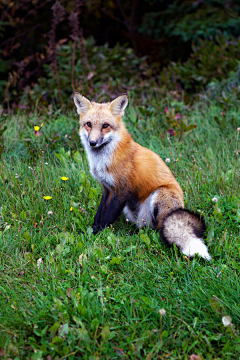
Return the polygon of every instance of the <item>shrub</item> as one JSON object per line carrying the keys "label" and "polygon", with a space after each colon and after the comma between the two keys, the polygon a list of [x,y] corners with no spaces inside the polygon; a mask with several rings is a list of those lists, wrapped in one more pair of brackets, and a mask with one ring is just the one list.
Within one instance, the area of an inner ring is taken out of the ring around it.
{"label": "shrub", "polygon": [[[74,66],[74,86],[72,83],[72,72],[73,44],[71,41],[58,47],[57,57],[59,82],[61,95],[66,106],[71,104],[71,96],[74,91],[73,87],[78,91],[98,101],[102,101],[113,98],[122,93],[125,93],[132,89],[136,93],[140,93],[141,89],[149,87],[149,76],[152,72],[146,62],[146,57],[139,58],[135,56],[133,50],[124,46],[117,45],[113,48],[109,48],[107,44],[103,46],[96,46],[92,37],[84,41],[84,46],[77,47],[75,56],[76,60]],[[38,101],[42,103],[48,103],[53,101],[55,104],[59,102],[57,85],[55,76],[49,63],[44,65],[46,76],[41,78],[30,90],[29,86],[24,89],[24,93],[22,97],[22,101],[32,103]]]}
{"label": "shrub", "polygon": [[[199,1],[184,1],[172,0],[170,1],[151,1],[151,6],[146,8],[141,25],[139,26],[138,31],[156,39],[167,37],[177,37],[181,40],[181,44],[183,47],[185,42],[191,41],[197,42],[201,39],[211,39],[220,33],[224,34],[226,36],[238,36],[240,29],[240,20],[239,16],[240,8],[239,4],[236,2],[217,0]],[[154,7],[153,11],[149,12],[149,9]]]}
{"label": "shrub", "polygon": [[207,88],[207,92],[211,99],[213,99],[217,96],[221,96],[224,91],[225,96],[226,95],[239,95],[240,93],[240,64],[238,60],[237,65],[237,66],[235,71],[230,71],[228,77],[220,81],[216,79],[212,80],[208,85]]}
{"label": "shrub", "polygon": [[193,52],[188,60],[181,64],[180,62],[176,63],[171,63],[168,67],[163,69],[160,75],[160,83],[168,89],[184,90],[189,94],[198,93],[204,90],[209,83],[214,79],[219,81],[228,77],[229,73],[230,72],[236,69],[240,55],[239,40],[234,39],[228,40],[222,36],[216,37],[216,42],[205,40],[201,41],[199,46],[193,45]]}

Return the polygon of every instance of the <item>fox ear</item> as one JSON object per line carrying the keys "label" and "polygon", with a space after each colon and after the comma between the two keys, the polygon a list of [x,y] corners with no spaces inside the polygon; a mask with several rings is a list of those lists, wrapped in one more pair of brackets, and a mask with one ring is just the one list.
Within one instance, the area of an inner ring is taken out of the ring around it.
{"label": "fox ear", "polygon": [[90,101],[85,97],[79,93],[74,93],[74,102],[77,109],[77,111],[79,115],[85,114],[91,107],[92,106]]}
{"label": "fox ear", "polygon": [[124,114],[125,108],[127,107],[128,103],[128,99],[127,95],[122,95],[120,96],[119,96],[110,103],[110,109],[111,111],[114,116],[123,116]]}

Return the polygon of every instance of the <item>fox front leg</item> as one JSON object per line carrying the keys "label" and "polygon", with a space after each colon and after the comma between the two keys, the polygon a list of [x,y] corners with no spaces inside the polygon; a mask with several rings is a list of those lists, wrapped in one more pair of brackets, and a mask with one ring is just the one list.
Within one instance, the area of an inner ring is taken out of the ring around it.
{"label": "fox front leg", "polygon": [[121,213],[126,203],[126,200],[120,199],[115,195],[113,195],[109,204],[103,216],[98,227],[99,228],[97,228],[93,226],[93,234],[96,234],[98,231],[103,229],[109,226],[115,222]]}
{"label": "fox front leg", "polygon": [[108,203],[109,203],[109,199],[111,195],[110,191],[106,188],[104,186],[101,201],[94,219],[93,230],[93,234],[95,234],[99,231],[100,227],[100,224],[107,209]]}

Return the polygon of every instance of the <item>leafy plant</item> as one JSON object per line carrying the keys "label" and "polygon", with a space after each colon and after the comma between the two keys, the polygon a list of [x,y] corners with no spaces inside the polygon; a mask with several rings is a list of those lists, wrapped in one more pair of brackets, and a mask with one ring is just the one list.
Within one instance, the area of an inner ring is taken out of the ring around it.
{"label": "leafy plant", "polygon": [[230,71],[235,71],[238,64],[238,59],[240,55],[239,41],[234,39],[228,40],[222,36],[216,36],[216,43],[210,40],[202,40],[199,45],[192,45],[193,52],[188,60],[184,63],[176,62],[178,63],[173,63],[166,68],[162,70],[159,79],[162,85],[168,89],[183,90],[188,94],[198,93],[203,92],[207,85],[214,80],[221,80],[228,77]]}
{"label": "leafy plant", "polygon": [[179,113],[175,113],[175,109],[173,108],[171,109],[165,108],[165,119],[167,126],[171,128],[169,129],[168,127],[168,132],[169,134],[174,136],[179,135],[179,141],[181,141],[183,136],[186,136],[190,134],[197,126],[196,124],[188,124],[188,120],[186,115],[182,115],[178,112]]}
{"label": "leafy plant", "polygon": [[240,96],[240,64],[238,60],[237,62],[236,69],[229,72],[227,77],[221,80],[214,79],[208,84],[207,89],[207,93],[208,97],[212,100],[216,98],[226,97],[225,98],[225,99],[230,98],[232,105],[234,102],[237,106],[239,104]]}
{"label": "leafy plant", "polygon": [[[143,90],[149,88],[149,81],[145,78],[151,71],[148,66],[145,58],[137,58],[134,54],[133,50],[123,46],[117,45],[112,49],[105,45],[100,47],[95,45],[92,37],[85,41],[85,45],[87,56],[91,70],[90,72],[83,59],[80,46],[76,46],[76,62],[74,66],[74,86],[76,90],[96,100],[100,101],[113,98],[119,94],[133,90],[137,95]],[[59,86],[64,103],[69,105],[72,104],[71,96],[72,94],[72,63],[73,43],[59,45],[57,54],[58,62],[58,66]],[[37,101],[42,104],[46,104],[49,102],[58,103],[56,79],[52,76],[50,65],[44,65],[46,77],[41,77],[36,85],[34,85],[30,93],[27,89],[22,98],[23,102],[35,103]],[[90,79],[94,86],[91,86]]]}

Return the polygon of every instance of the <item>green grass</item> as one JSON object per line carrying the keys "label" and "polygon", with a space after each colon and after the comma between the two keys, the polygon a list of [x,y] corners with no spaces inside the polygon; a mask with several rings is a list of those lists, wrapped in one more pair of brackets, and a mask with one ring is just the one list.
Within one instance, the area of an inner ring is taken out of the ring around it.
{"label": "green grass", "polygon": [[[121,216],[112,229],[107,229],[94,236],[91,227],[100,199],[101,186],[91,178],[86,157],[77,134],[77,116],[72,112],[66,117],[59,113],[23,114],[1,119],[7,123],[7,129],[4,134],[5,149],[0,166],[0,271],[0,357],[8,359],[148,359],[189,359],[192,354],[197,354],[202,359],[239,359],[240,347],[239,323],[240,317],[240,292],[239,269],[240,247],[239,243],[240,227],[240,160],[234,151],[239,151],[240,133],[237,139],[236,126],[231,127],[231,118],[239,119],[240,112],[231,108],[226,123],[230,125],[222,128],[213,120],[222,111],[214,105],[199,104],[188,111],[189,122],[199,124],[193,133],[180,142],[174,137],[167,141],[163,114],[150,114],[144,116],[138,108],[130,107],[127,111],[125,121],[135,140],[158,153],[163,158],[171,158],[170,167],[184,190],[186,207],[205,215],[207,226],[207,242],[213,261],[208,262],[197,257],[191,260],[182,255],[176,248],[169,248],[162,243],[157,232],[146,228],[139,231]],[[42,136],[35,138],[33,127],[42,123]],[[231,324],[225,327],[222,320],[223,316],[231,316]],[[165,309],[166,315],[160,315],[159,309]],[[45,200],[42,196],[52,196],[51,200]],[[214,196],[218,198],[217,204],[211,200]],[[60,180],[62,176],[68,177],[67,181]]]}

